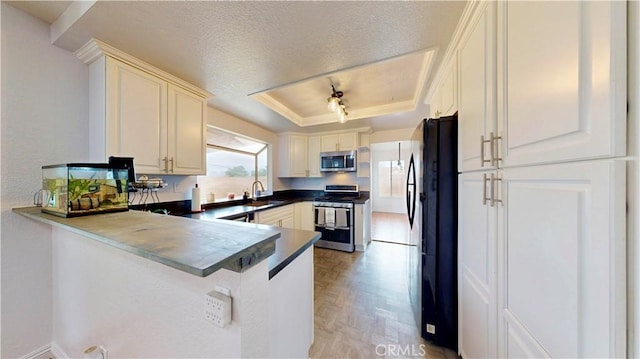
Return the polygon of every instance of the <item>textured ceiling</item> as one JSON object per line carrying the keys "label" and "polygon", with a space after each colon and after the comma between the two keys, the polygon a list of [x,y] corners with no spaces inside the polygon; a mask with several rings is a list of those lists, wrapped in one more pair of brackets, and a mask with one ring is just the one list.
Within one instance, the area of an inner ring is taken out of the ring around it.
{"label": "textured ceiling", "polygon": [[[215,95],[208,103],[214,107],[273,131],[320,131],[354,127],[371,126],[377,130],[411,127],[428,114],[422,98],[414,111],[390,114],[339,124],[328,124],[301,128],[248,95],[336,72],[427,49],[438,49],[434,59],[434,66],[439,64],[466,2],[452,1],[425,1],[417,2],[373,1],[340,2],[328,1],[259,1],[221,2],[199,1],[162,2],[130,1],[97,1],[55,40],[55,45],[74,51],[94,37],[209,91]],[[420,75],[406,72],[394,75],[398,78]],[[32,13],[34,8],[11,4]],[[434,67],[424,84],[429,86]],[[355,83],[349,91],[355,93],[359,87]]]}

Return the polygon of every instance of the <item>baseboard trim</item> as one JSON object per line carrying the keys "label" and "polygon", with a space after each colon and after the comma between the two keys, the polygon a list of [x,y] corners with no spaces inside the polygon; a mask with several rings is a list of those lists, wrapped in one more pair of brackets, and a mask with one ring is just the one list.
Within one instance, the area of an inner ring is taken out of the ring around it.
{"label": "baseboard trim", "polygon": [[55,359],[69,359],[70,357],[54,342],[52,342],[50,346],[51,346],[51,351],[55,357]]}
{"label": "baseboard trim", "polygon": [[35,350],[22,357],[21,359],[41,359],[49,353],[53,354],[51,349],[51,345],[49,344]]}

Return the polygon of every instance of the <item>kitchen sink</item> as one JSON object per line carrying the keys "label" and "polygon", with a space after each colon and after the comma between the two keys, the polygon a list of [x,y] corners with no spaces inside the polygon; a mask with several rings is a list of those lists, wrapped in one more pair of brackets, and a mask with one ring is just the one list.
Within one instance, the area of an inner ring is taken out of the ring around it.
{"label": "kitchen sink", "polygon": [[256,201],[244,204],[247,206],[256,207],[260,207],[270,205],[277,205],[282,204],[286,201],[270,200],[266,200],[262,201]]}

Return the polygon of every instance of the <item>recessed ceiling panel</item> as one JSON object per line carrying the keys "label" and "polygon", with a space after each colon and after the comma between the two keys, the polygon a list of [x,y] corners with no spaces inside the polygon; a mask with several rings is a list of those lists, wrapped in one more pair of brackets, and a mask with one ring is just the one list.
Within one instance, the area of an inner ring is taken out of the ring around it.
{"label": "recessed ceiling panel", "polygon": [[331,84],[335,86],[336,90],[344,92],[342,99],[348,113],[347,122],[397,112],[411,111],[415,109],[434,57],[435,49],[430,49],[400,56],[374,63],[319,76],[254,94],[250,96],[300,126],[308,126],[336,122],[338,117],[327,109],[327,99],[332,95]]}

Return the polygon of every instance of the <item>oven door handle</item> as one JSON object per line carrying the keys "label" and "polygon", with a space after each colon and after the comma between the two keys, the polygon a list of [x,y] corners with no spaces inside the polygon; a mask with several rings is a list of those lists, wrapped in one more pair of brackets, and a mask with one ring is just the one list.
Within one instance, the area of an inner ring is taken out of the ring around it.
{"label": "oven door handle", "polygon": [[347,230],[347,231],[351,229],[350,227],[328,227],[325,225],[321,225],[315,224],[315,227],[322,228],[329,230]]}

